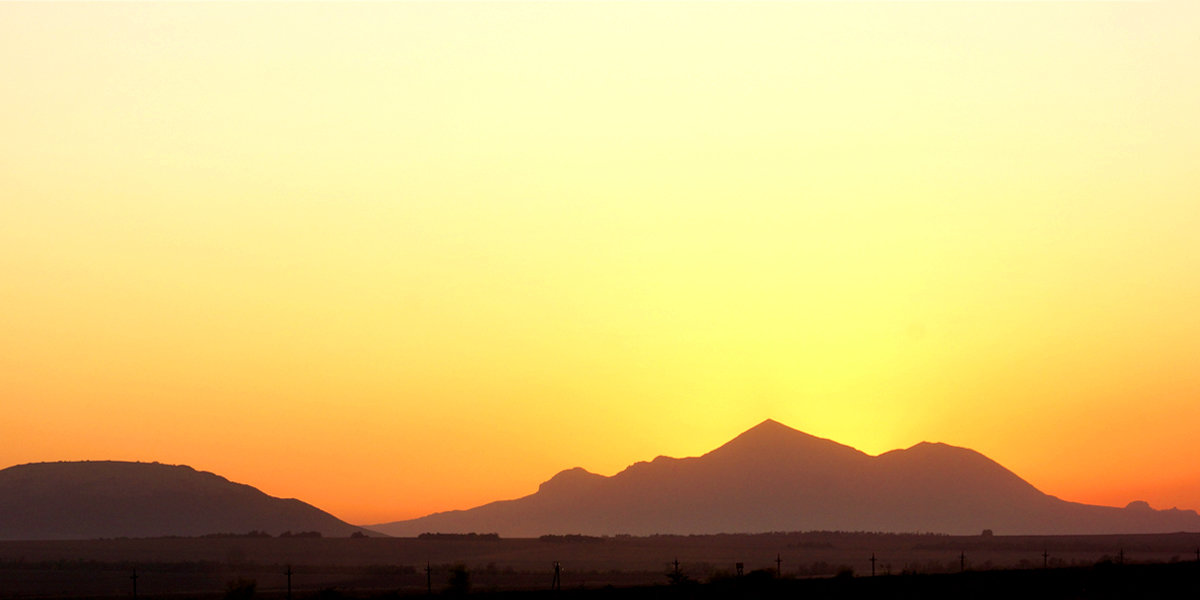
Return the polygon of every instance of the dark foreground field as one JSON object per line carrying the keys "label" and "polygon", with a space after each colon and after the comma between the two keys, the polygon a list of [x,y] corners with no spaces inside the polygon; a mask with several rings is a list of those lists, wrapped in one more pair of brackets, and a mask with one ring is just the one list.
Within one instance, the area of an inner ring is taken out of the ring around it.
{"label": "dark foreground field", "polygon": [[[391,538],[186,538],[35,542],[0,542],[0,598],[131,598],[136,570],[137,598],[285,598],[290,567],[293,597],[330,600],[340,597],[372,597],[469,594],[496,598],[550,594],[554,561],[562,564],[560,596],[600,600],[610,597],[679,598],[872,598],[1182,598],[1200,595],[1200,534],[1097,536],[960,536],[814,532],[788,534],[475,540]],[[736,563],[743,563],[743,577],[736,576]]]}

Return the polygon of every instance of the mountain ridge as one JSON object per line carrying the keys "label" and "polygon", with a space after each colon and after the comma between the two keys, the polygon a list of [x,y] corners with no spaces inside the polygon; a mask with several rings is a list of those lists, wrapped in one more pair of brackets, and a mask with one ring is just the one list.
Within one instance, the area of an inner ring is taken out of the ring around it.
{"label": "mountain ridge", "polygon": [[429,531],[452,532],[496,532],[506,536],[526,537],[551,534],[617,535],[744,533],[811,530],[924,531],[966,535],[987,529],[1006,534],[1156,533],[1200,529],[1200,516],[1189,510],[1157,510],[1134,503],[1124,509],[1068,502],[1044,493],[992,459],[972,449],[936,442],[923,442],[874,456],[829,439],[817,437],[767,419],[713,450],[696,457],[664,458],[636,462],[612,476],[597,475],[579,467],[558,472],[529,496],[492,502],[470,509],[435,513],[424,517],[371,526],[389,535],[410,536]]}
{"label": "mountain ridge", "polygon": [[233,482],[217,474],[182,465],[121,461],[62,461],[22,464],[0,470],[0,539],[84,539],[126,537],[194,536],[255,531],[276,535],[285,532],[317,531],[326,536],[348,536],[362,530],[296,498],[275,498],[247,484]]}

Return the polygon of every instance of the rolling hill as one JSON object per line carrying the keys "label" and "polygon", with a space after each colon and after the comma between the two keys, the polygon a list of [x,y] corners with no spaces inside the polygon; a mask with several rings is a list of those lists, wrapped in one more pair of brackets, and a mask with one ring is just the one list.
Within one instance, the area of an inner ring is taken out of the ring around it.
{"label": "rolling hill", "polygon": [[529,497],[495,502],[468,510],[443,512],[415,519],[371,526],[375,530],[394,536],[411,536],[426,532],[496,532],[503,536],[536,536],[546,534],[689,534],[824,530],[977,534],[988,528],[999,534],[1034,534],[1149,533],[1200,530],[1200,515],[1190,510],[1154,510],[1141,501],[1122,508],[1087,505],[1065,501],[1043,493],[1002,466],[973,450],[936,443],[923,443],[877,456],[767,420],[703,456],[678,459],[660,456],[652,461],[637,463],[608,478],[577,468],[558,473]]}
{"label": "rolling hill", "polygon": [[299,532],[317,531],[326,536],[347,536],[362,530],[299,500],[274,498],[248,485],[234,483],[217,475],[183,466],[148,463],[88,461],[26,464],[0,470],[0,539],[87,539],[109,537],[195,536],[224,533],[245,533],[256,530],[276,535],[286,531]]}

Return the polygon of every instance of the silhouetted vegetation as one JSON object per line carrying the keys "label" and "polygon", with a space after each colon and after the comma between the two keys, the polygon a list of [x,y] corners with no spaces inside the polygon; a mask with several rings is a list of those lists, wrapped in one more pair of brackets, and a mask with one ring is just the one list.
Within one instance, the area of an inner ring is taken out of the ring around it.
{"label": "silhouetted vegetation", "polygon": [[266,538],[273,537],[265,531],[253,530],[245,533],[213,533],[204,535],[199,537],[206,538]]}
{"label": "silhouetted vegetation", "polygon": [[418,539],[433,540],[479,541],[498,541],[501,539],[498,533],[486,533],[482,534],[473,532],[469,533],[433,533],[428,532],[417,535]]}
{"label": "silhouetted vegetation", "polygon": [[456,564],[449,569],[448,586],[447,592],[451,595],[458,596],[466,595],[470,590],[470,574],[466,566],[462,564]]}
{"label": "silhouetted vegetation", "polygon": [[248,600],[254,596],[257,587],[257,583],[254,579],[240,578],[229,581],[226,586],[225,600]]}
{"label": "silhouetted vegetation", "polygon": [[681,586],[691,584],[695,582],[686,574],[678,560],[675,560],[666,572],[666,576],[669,583],[674,586]]}
{"label": "silhouetted vegetation", "polygon": [[[1181,594],[1156,597],[1184,597],[1200,579],[1200,534],[1096,536],[944,536],[811,532],[785,534],[603,538],[604,544],[574,536],[494,541],[486,544],[465,543],[471,536],[423,540],[389,538],[293,540],[274,538],[213,538],[40,542],[0,542],[0,600],[31,600],[35,598],[128,600],[131,595],[130,575],[136,567],[139,600],[211,600],[250,594],[246,586],[228,586],[231,577],[257,582],[253,600],[284,600],[287,581],[284,572],[291,566],[293,600],[376,598],[425,596],[427,588],[442,596],[521,596],[551,591],[554,562],[562,561],[561,595],[597,600],[610,593],[633,600],[707,600],[740,599],[775,600],[856,598],[969,598],[1094,599],[1146,597],[1142,590],[1166,590],[1156,576],[1183,586]],[[873,578],[870,557],[878,557]],[[158,562],[130,557],[158,557]],[[1049,592],[1034,589],[1045,583]],[[427,585],[426,564],[432,569]]]}
{"label": "silhouetted vegetation", "polygon": [[561,543],[590,543],[605,542],[605,537],[591,536],[577,534],[567,534],[565,535],[545,535],[538,537],[539,541]]}
{"label": "silhouetted vegetation", "polygon": [[279,537],[284,538],[319,538],[323,537],[321,532],[317,531],[303,531],[295,533],[290,531],[282,532]]}

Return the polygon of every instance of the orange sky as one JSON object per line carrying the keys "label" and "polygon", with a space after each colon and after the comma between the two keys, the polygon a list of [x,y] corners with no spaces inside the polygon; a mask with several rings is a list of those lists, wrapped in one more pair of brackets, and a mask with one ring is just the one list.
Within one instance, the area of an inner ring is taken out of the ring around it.
{"label": "orange sky", "polygon": [[637,460],[704,453],[766,417],[875,453],[928,440],[976,448],[1053,495],[1076,501],[1200,508],[1200,274],[1200,40],[1198,3],[1164,2],[424,3],[0,3],[0,320],[0,466],[47,460],[124,459],[190,464],[281,496],[302,498],[355,523],[381,522],[527,494],[560,469],[579,466],[608,475]]}

